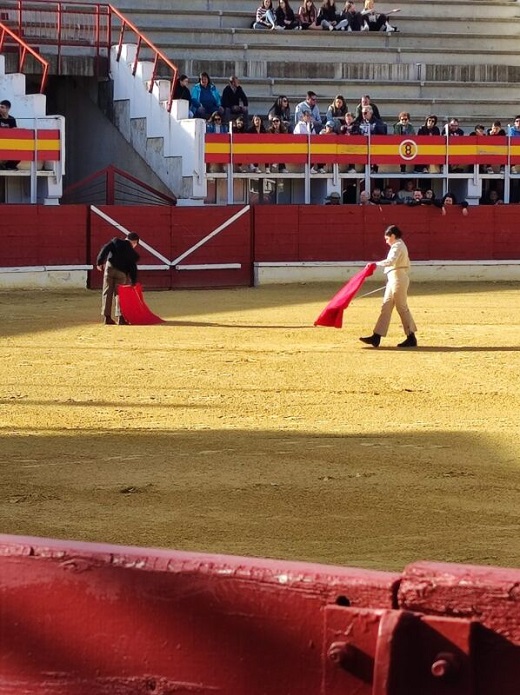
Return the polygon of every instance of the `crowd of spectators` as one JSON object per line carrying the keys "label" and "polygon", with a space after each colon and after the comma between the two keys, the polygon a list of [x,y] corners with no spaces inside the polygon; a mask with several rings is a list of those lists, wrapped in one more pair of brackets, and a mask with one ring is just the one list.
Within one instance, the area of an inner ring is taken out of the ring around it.
{"label": "crowd of spectators", "polygon": [[395,32],[399,30],[389,22],[389,14],[401,11],[397,9],[391,10],[388,14],[377,12],[374,0],[364,0],[363,7],[359,12],[352,0],[347,0],[342,7],[337,7],[335,0],[323,0],[318,9],[313,0],[304,0],[296,13],[292,8],[289,0],[278,0],[278,6],[274,8],[272,0],[262,0],[256,12],[252,28],[258,30],[316,30],[356,32],[367,31],[376,31]]}

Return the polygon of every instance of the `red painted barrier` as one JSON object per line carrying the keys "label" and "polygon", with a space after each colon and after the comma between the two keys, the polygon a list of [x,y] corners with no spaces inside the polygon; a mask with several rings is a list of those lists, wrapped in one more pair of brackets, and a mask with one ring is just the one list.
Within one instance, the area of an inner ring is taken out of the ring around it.
{"label": "red painted barrier", "polygon": [[417,563],[400,574],[284,561],[144,549],[0,535],[0,693],[32,695],[94,695],[190,693],[248,695],[514,695],[520,690],[520,570]]}
{"label": "red painted barrier", "polygon": [[[98,210],[123,228],[140,233],[140,279],[145,289],[232,286],[248,286],[252,284],[253,263],[288,262],[368,262],[384,256],[383,231],[390,224],[397,224],[404,230],[413,261],[472,261],[515,260],[520,258],[520,236],[517,230],[518,207],[513,205],[470,207],[465,217],[458,206],[448,210],[445,217],[438,208],[411,208],[404,206],[343,206],[277,205],[277,206],[189,208],[153,206],[106,206]],[[94,265],[97,252],[108,239],[124,233],[86,206],[3,205],[2,210],[3,233],[0,248],[0,267],[62,266]],[[101,273],[94,270],[89,273],[89,287],[100,288],[102,280]]]}

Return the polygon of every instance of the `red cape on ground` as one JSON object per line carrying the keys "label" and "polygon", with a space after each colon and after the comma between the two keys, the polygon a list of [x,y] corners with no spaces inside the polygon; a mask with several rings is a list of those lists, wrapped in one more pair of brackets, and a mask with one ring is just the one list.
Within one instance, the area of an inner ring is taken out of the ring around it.
{"label": "red cape on ground", "polygon": [[142,286],[139,282],[134,285],[119,285],[118,290],[119,300],[121,312],[126,321],[132,325],[152,325],[162,323],[163,319],[152,313],[144,301],[142,290]]}
{"label": "red cape on ground", "polygon": [[366,278],[372,275],[377,267],[375,263],[369,263],[349,280],[330,301],[314,323],[315,326],[323,326],[341,328],[343,320],[343,313],[359,290]]}

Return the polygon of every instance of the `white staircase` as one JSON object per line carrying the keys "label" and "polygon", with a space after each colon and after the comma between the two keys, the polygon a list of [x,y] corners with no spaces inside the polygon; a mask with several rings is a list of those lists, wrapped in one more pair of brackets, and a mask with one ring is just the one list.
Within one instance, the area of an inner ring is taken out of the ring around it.
{"label": "white staircase", "polygon": [[135,76],[131,73],[137,50],[135,45],[125,44],[118,61],[116,46],[111,51],[111,75],[114,81],[114,115],[115,123],[120,131],[163,182],[178,198],[179,204],[201,204],[206,196],[206,182],[204,156],[205,123],[202,119],[188,119],[188,102],[174,100],[171,113],[166,108],[170,86],[168,80],[156,80],[151,93],[147,88],[153,72],[153,62],[139,60]]}

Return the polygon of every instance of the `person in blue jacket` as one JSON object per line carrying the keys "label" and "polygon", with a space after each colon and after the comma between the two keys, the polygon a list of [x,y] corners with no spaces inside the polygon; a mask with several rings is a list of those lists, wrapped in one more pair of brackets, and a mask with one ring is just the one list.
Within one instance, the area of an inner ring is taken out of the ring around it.
{"label": "person in blue jacket", "polygon": [[217,110],[222,116],[225,112],[221,105],[221,97],[216,87],[211,80],[207,72],[201,72],[199,78],[199,82],[193,88],[191,92],[191,108],[196,118],[202,118],[206,121]]}

